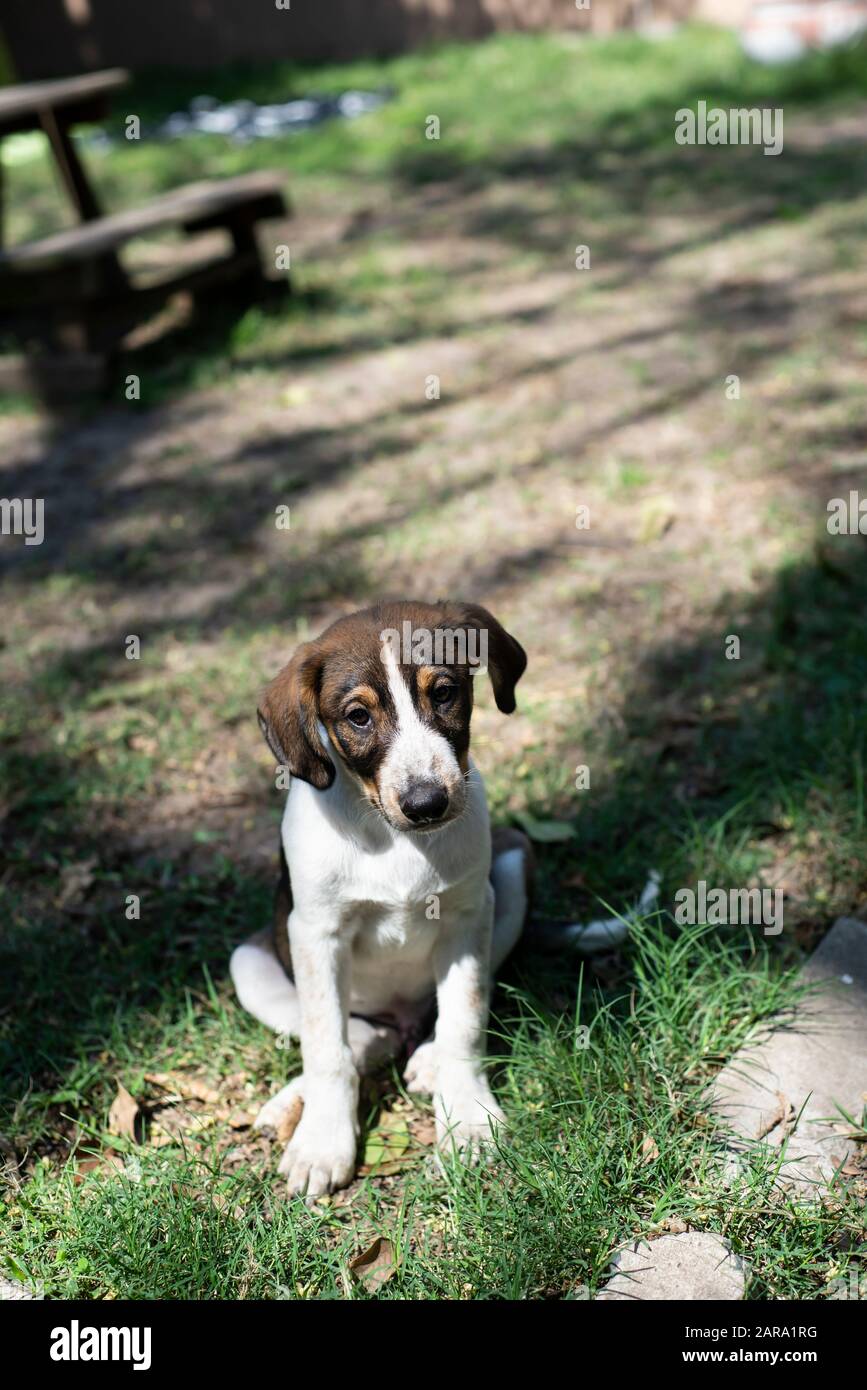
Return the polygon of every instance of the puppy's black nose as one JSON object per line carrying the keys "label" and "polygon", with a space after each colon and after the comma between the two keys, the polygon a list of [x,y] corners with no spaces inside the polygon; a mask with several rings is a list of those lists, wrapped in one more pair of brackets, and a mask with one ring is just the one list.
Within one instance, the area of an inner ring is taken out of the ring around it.
{"label": "puppy's black nose", "polygon": [[409,821],[416,823],[431,822],[440,819],[448,807],[449,801],[448,793],[442,785],[433,781],[419,781],[410,784],[399,800],[400,809]]}

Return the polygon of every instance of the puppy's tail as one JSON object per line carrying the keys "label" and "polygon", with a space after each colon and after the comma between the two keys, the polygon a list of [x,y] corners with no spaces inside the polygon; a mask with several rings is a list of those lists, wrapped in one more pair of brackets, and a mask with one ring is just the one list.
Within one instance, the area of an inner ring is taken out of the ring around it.
{"label": "puppy's tail", "polygon": [[613,949],[622,943],[628,935],[634,917],[650,912],[659,895],[660,875],[656,870],[651,870],[646,885],[636,906],[622,915],[596,920],[585,924],[539,919],[531,920],[528,930],[528,941],[542,952],[558,952],[565,948],[587,956]]}

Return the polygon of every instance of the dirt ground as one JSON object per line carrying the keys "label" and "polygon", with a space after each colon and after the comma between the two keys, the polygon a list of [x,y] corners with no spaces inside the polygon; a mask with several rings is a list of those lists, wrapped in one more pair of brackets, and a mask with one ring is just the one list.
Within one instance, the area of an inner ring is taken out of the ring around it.
{"label": "dirt ground", "polygon": [[[35,668],[61,662],[86,684],[89,664],[116,656],[116,679],[125,681],[124,638],[134,632],[177,673],[218,663],[226,636],[251,662],[241,681],[251,692],[283,662],[298,637],[363,603],[388,595],[463,595],[482,601],[511,626],[531,654],[522,705],[530,720],[499,721],[489,704],[478,716],[477,753],[508,766],[528,748],[558,761],[561,799],[569,796],[571,765],[584,762],[587,729],[617,723],[622,692],[643,653],[684,645],[718,623],[720,653],[739,612],[785,560],[808,548],[829,497],[847,488],[865,460],[859,409],[867,351],[863,328],[867,297],[862,265],[840,253],[840,230],[853,208],[834,206],[786,221],[773,218],[760,192],[731,208],[713,204],[685,219],[652,202],[638,234],[591,243],[591,269],[574,269],[575,216],[558,212],[549,177],[528,171],[505,185],[427,184],[395,204],[309,210],[287,227],[303,280],[321,285],[362,240],[375,244],[398,288],[415,266],[439,288],[431,330],[402,331],[395,301],[392,334],[363,324],[355,337],[314,310],[299,349],[233,361],[229,379],[144,410],[118,403],[74,424],[13,413],[0,417],[0,474],[5,495],[46,497],[47,536],[38,554],[5,546],[6,680],[27,683]],[[235,852],[263,856],[259,831],[237,838],[237,797],[248,797],[258,733],[240,709],[228,728],[215,728],[191,784],[170,775],[161,795],[127,805],[134,841],[189,838],[200,817],[232,824]],[[867,119],[850,111],[840,122],[788,132],[790,147],[856,146]],[[276,529],[275,507],[291,506],[291,530]],[[515,250],[517,208],[529,254]],[[439,377],[439,400],[425,395],[430,374]],[[589,508],[589,527],[575,525],[581,506]]]}

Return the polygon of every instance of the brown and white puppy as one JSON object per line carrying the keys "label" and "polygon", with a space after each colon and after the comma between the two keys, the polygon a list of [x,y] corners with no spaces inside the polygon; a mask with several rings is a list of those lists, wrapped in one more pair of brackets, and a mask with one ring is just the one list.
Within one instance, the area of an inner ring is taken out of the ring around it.
{"label": "brown and white puppy", "polygon": [[515,685],[527,666],[524,650],[484,608],[468,604],[401,602],[377,606],[339,620],[315,641],[304,644],[266,689],[258,715],[268,746],[292,776],[282,826],[283,878],[278,898],[275,940],[262,931],[234,952],[230,969],[240,1001],[252,1014],[281,1033],[301,1037],[304,1073],[265,1105],[257,1123],[274,1128],[298,1095],[303,1098],[303,1115],[280,1163],[292,1191],[315,1196],[350,1182],[356,1168],[358,1073],[422,1038],[435,1011],[435,1036],[411,1053],[405,1075],[410,1088],[433,1092],[439,1142],[465,1150],[481,1144],[503,1118],[483,1071],[483,1049],[491,975],[519,939],[529,908],[531,857],[529,843],[519,832],[506,832],[493,849],[484,786],[469,753],[475,658],[486,663],[498,709],[509,714],[515,709]]}

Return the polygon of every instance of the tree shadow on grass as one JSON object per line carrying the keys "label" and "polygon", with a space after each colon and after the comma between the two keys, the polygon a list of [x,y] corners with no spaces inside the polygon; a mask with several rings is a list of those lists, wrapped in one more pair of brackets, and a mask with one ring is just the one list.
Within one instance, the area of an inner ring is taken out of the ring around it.
{"label": "tree shadow on grass", "polygon": [[[863,137],[854,132],[822,135],[822,127],[845,100],[867,99],[867,45],[861,44],[773,70],[743,61],[734,77],[722,77],[710,87],[688,81],[666,93],[592,119],[589,131],[523,147],[509,141],[482,151],[453,142],[401,150],[390,170],[396,183],[411,188],[437,183],[443,202],[453,204],[465,234],[489,237],[522,249],[565,257],[563,226],[567,215],[579,241],[582,227],[595,227],[603,216],[614,220],[594,249],[603,254],[607,288],[632,282],[663,261],[780,220],[791,220],[862,197],[867,169]],[[769,156],[756,146],[679,146],[675,141],[676,111],[696,108],[698,101],[726,109],[750,107],[783,109],[785,141],[781,155]],[[659,246],[646,245],[648,219],[662,214],[683,216],[684,234]],[[474,195],[495,188],[498,197],[491,207]]]}
{"label": "tree shadow on grass", "polygon": [[[756,147],[680,147],[674,141],[674,112],[703,100],[722,107],[781,106],[787,119],[812,116],[833,100],[867,98],[867,47],[862,44],[772,71],[746,62],[708,89],[688,80],[669,94],[595,118],[588,133],[524,147],[511,139],[483,150],[448,141],[408,144],[393,161],[387,174],[395,189],[395,216],[379,212],[375,222],[411,230],[414,216],[423,235],[430,208],[406,200],[406,192],[434,182],[439,186],[438,214],[448,214],[460,235],[494,240],[517,250],[556,257],[555,265],[567,266],[569,237],[607,217],[602,261],[596,278],[609,290],[636,282],[675,257],[779,221],[793,220],[861,197],[867,176],[864,140],[832,132],[822,139],[820,126],[788,136],[782,156],[767,157]],[[153,402],[196,384],[234,355],[239,315],[217,309],[168,337],[122,358],[117,380],[130,370],[142,374]],[[245,365],[288,365],[380,347],[381,339],[362,330],[347,341],[307,345],[263,354],[245,353]],[[334,289],[323,279],[311,279],[282,312],[288,324],[335,307]],[[684,233],[659,245],[647,244],[648,220],[681,215]],[[428,336],[431,326],[423,314],[417,323],[403,324],[387,341],[401,344]],[[445,316],[433,329],[446,335],[461,328]],[[157,107],[168,98],[151,82]],[[494,204],[474,195],[495,190]]]}
{"label": "tree shadow on grass", "polygon": [[[787,923],[779,946],[811,946],[838,913],[863,910],[867,895],[867,865],[862,856],[867,689],[867,640],[863,620],[867,595],[867,548],[862,537],[825,537],[816,542],[814,559],[785,567],[754,598],[720,596],[717,622],[685,640],[650,645],[638,656],[621,705],[607,726],[594,736],[591,754],[606,771],[569,802],[572,815],[578,798],[576,841],[548,855],[551,891],[558,876],[579,866],[590,889],[616,907],[634,900],[651,865],[663,870],[665,899],[699,879],[728,888],[758,881],[784,884]],[[803,877],[785,871],[792,856],[803,859]],[[739,659],[725,657],[731,636],[739,640]],[[562,888],[551,900],[563,907]]]}
{"label": "tree shadow on grass", "polygon": [[[864,899],[865,875],[861,864],[863,731],[867,662],[862,618],[867,591],[862,541],[825,542],[812,561],[775,577],[751,602],[720,596],[719,621],[684,641],[647,643],[612,721],[596,731],[589,757],[601,771],[578,806],[576,841],[542,851],[543,907],[578,917],[597,911],[597,895],[616,908],[634,900],[651,865],[664,871],[666,894],[701,877],[724,886],[778,870],[788,854],[807,866],[789,894],[795,946],[809,946],[839,911],[850,911]],[[98,1055],[120,1027],[135,1039],[152,1004],[181,1015],[188,990],[201,988],[204,967],[222,980],[231,946],[267,918],[271,884],[226,858],[194,871],[181,854],[143,857],[82,792],[111,795],[94,752],[63,757],[51,742],[52,701],[83,698],[115,677],[118,642],[100,639],[59,658],[49,654],[20,697],[28,704],[26,738],[13,733],[0,747],[5,765],[3,844],[13,871],[2,882],[0,1043],[6,1107],[11,1110],[30,1084],[51,1089],[80,1056]],[[166,423],[159,409],[117,426],[102,455],[89,448],[87,433],[60,436],[54,449],[15,473],[15,492],[66,496],[65,531],[38,561],[28,555],[26,584],[36,589],[51,575],[96,574],[117,594],[214,572],[232,546],[242,561],[253,552],[256,524],[283,492],[279,463],[311,492],[406,441],[385,416],[360,443],[355,426],[277,433],[231,460],[249,464],[242,478],[142,479],[119,494],[117,460],[130,430],[156,436]],[[852,199],[863,190],[864,158],[849,145],[795,153],[784,165],[755,152],[672,152],[672,104],[652,106],[625,131],[612,123],[610,149],[577,140],[522,154],[510,150],[471,169],[456,167],[448,191],[460,225],[488,235],[563,251],[544,226],[545,208],[527,209],[516,192],[514,222],[462,206],[470,181],[590,180],[636,216],[665,208],[670,181],[720,216],[742,199],[745,208],[661,253],[666,255],[778,214]],[[376,580],[361,564],[362,545],[379,523],[360,522],[347,530],[345,554],[319,556],[311,588],[299,568],[264,580],[246,576],[189,620],[171,612],[149,624],[149,631],[216,635],[241,619],[249,632],[352,596],[359,602],[376,596]],[[721,302],[700,285],[691,298],[689,324],[720,315],[721,336],[752,320],[772,320],[770,339],[756,338],[755,349],[781,355],[796,342],[790,292],[778,283],[772,294],[736,287]],[[103,524],[124,509],[155,516],[186,506],[198,521],[193,533],[162,531],[145,554],[120,545]],[[618,429],[682,406],[708,388],[711,377],[694,376],[569,441],[576,454]],[[533,545],[498,567],[479,556],[466,578],[475,592],[556,564],[556,555]],[[48,908],[65,863],[96,859],[98,882],[79,908]],[[613,274],[635,280],[658,253],[625,239],[612,243]],[[575,981],[573,962],[531,967],[553,986]],[[123,916],[124,896],[141,888],[145,910],[138,923]],[[733,631],[742,637],[741,661],[726,662],[723,637]],[[832,848],[834,864],[810,865],[817,828],[824,855]],[[456,489],[451,483],[425,496],[425,505],[448,503]],[[862,434],[854,424],[840,441],[858,447]],[[553,370],[549,359],[514,373]],[[413,182],[413,168],[402,163],[395,176]],[[408,501],[400,517],[414,516],[421,503]],[[792,950],[789,930],[775,949]],[[562,765],[571,766],[572,749],[562,748]],[[583,876],[586,890],[566,883]],[[575,816],[574,799],[560,813]]]}
{"label": "tree shadow on grass", "polygon": [[[670,905],[674,890],[702,879],[718,886],[742,886],[772,877],[786,856],[804,861],[806,877],[787,891],[785,934],[766,943],[786,961],[814,944],[838,913],[855,909],[867,893],[867,868],[862,859],[867,648],[862,616],[867,602],[867,557],[862,539],[824,539],[814,561],[785,570],[749,602],[720,598],[719,621],[683,643],[650,644],[638,662],[617,717],[617,730],[600,729],[594,751],[600,770],[580,805],[575,842],[541,849],[542,910],[584,917],[603,900],[618,908],[635,899],[651,864],[664,872],[663,901]],[[221,854],[196,872],[177,857],[136,855],[118,833],[88,824],[74,803],[81,770],[50,753],[43,737],[39,751],[6,752],[6,786],[15,806],[2,834],[10,870],[3,885],[0,948],[0,1066],[5,1123],[27,1090],[48,1091],[62,1085],[71,1067],[98,1055],[120,1032],[135,1041],[158,1006],[166,1016],[181,1015],[190,991],[202,992],[205,975],[223,981],[231,947],[267,920],[272,884]],[[526,944],[505,976],[538,991],[538,1006],[556,1015],[578,978],[576,960],[537,961]],[[60,863],[94,859],[98,889],[73,910],[28,915],[29,890],[50,880],[61,891]],[[741,638],[741,661],[725,661],[724,636],[735,626]],[[127,892],[141,894],[141,921],[127,921],[123,906]],[[811,880],[810,853],[818,835],[825,857]],[[740,932],[745,955],[758,949],[755,927]],[[629,947],[622,968],[611,978],[618,994],[629,977]],[[588,891],[563,886],[580,869]]]}

